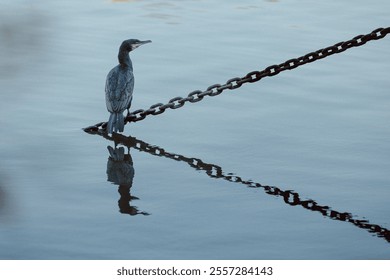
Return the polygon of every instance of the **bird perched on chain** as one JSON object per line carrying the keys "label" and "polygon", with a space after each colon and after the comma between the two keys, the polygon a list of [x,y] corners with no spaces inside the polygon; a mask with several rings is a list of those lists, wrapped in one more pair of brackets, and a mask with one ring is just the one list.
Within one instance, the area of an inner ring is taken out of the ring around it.
{"label": "bird perched on chain", "polygon": [[130,59],[129,52],[144,44],[152,42],[150,40],[142,41],[135,39],[130,39],[122,42],[121,47],[120,45],[118,56],[119,64],[111,70],[107,76],[106,80],[105,93],[107,110],[111,113],[106,127],[107,133],[118,132],[123,132],[124,128],[124,118],[123,113],[127,108],[128,114],[131,104],[133,95],[134,83],[133,67]]}

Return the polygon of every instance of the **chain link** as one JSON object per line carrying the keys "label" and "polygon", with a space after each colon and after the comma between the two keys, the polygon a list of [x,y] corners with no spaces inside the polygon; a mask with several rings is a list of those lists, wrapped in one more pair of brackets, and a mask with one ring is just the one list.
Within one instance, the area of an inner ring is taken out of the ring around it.
{"label": "chain link", "polygon": [[[261,71],[254,71],[250,72],[243,77],[237,77],[230,79],[224,84],[215,84],[209,87],[205,91],[197,90],[189,93],[187,97],[176,97],[171,99],[167,104],[159,103],[153,105],[148,109],[139,109],[128,114],[125,119],[125,124],[128,122],[138,122],[150,115],[158,115],[164,113],[168,109],[177,109],[183,107],[187,102],[194,103],[201,101],[205,96],[216,96],[220,94],[226,89],[231,90],[236,89],[247,83],[254,83],[266,77],[272,77],[286,70],[291,70],[308,63],[311,63],[317,60],[322,59],[331,55],[343,52],[350,48],[360,46],[366,44],[368,41],[382,39],[390,32],[390,27],[385,28],[378,28],[370,33],[363,35],[359,35],[347,41],[343,41],[331,46],[312,52],[300,57],[291,59],[279,64],[269,66]],[[92,129],[92,127],[100,127],[105,128],[106,123],[100,123],[87,128],[88,129]]]}

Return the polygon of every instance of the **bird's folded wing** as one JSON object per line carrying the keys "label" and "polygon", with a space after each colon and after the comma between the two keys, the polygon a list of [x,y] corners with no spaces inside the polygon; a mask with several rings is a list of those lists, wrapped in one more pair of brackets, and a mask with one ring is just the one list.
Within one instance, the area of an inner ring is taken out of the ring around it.
{"label": "bird's folded wing", "polygon": [[128,106],[132,98],[132,94],[134,85],[134,77],[131,75],[119,75],[119,78],[116,72],[110,72],[107,77],[106,84],[106,103],[108,111],[113,112],[123,112]]}

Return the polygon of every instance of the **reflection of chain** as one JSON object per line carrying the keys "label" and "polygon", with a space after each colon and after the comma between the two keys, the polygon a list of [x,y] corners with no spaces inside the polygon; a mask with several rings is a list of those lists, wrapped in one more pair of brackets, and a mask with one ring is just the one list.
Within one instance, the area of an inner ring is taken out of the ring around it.
{"label": "reflection of chain", "polygon": [[387,229],[378,225],[370,223],[368,220],[355,219],[351,213],[344,212],[340,212],[333,210],[328,206],[322,206],[312,199],[306,200],[301,199],[298,193],[290,190],[283,190],[275,186],[262,185],[249,180],[245,180],[238,176],[231,173],[225,173],[220,166],[213,164],[205,163],[201,160],[197,158],[190,158],[178,154],[167,152],[160,147],[151,145],[134,137],[129,136],[127,137],[123,135],[115,133],[111,136],[106,134],[101,131],[93,130],[88,131],[88,133],[101,135],[107,139],[113,141],[117,144],[121,143],[127,147],[136,149],[150,154],[156,156],[168,158],[178,161],[185,162],[193,168],[197,170],[205,171],[208,176],[212,178],[218,178],[226,180],[230,182],[239,183],[251,188],[262,188],[266,194],[283,197],[284,202],[292,206],[296,206],[300,205],[304,208],[321,214],[332,219],[351,223],[360,228],[365,229],[372,233],[374,233],[379,237],[383,238],[390,242],[390,231]]}
{"label": "reflection of chain", "polygon": [[[256,82],[267,76],[274,76],[285,70],[292,70],[299,66],[319,60],[331,55],[343,52],[350,48],[363,45],[369,41],[381,39],[385,37],[390,31],[390,27],[385,28],[379,28],[365,35],[359,35],[347,41],[343,41],[331,46],[312,52],[300,57],[288,60],[283,63],[270,66],[261,71],[254,71],[250,72],[243,77],[237,77],[230,79],[224,84],[215,84],[209,87],[205,91],[197,90],[189,93],[187,97],[176,97],[171,99],[167,104],[159,103],[153,105],[148,109],[145,110],[141,109],[134,111],[127,115],[125,122],[136,122],[144,119],[149,115],[158,115],[164,113],[166,109],[178,109],[185,105],[186,102],[194,103],[202,100],[206,96],[215,96],[221,94],[224,90],[228,89],[230,90],[238,88],[245,83],[251,83]],[[94,125],[105,127],[107,123],[104,122]]]}

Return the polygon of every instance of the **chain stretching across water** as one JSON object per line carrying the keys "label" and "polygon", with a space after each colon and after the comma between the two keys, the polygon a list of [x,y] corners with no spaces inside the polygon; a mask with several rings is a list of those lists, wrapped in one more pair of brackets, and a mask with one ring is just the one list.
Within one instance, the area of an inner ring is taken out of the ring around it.
{"label": "chain stretching across water", "polygon": [[[145,110],[141,109],[129,113],[125,119],[125,124],[128,122],[137,122],[143,120],[149,115],[158,115],[164,113],[166,109],[177,109],[183,107],[187,102],[194,103],[201,101],[206,96],[217,96],[227,89],[232,90],[241,87],[243,84],[256,82],[267,76],[274,76],[286,70],[291,70],[296,68],[299,66],[319,60],[334,54],[340,53],[350,48],[363,45],[369,41],[384,38],[390,31],[390,27],[385,28],[379,28],[365,35],[359,35],[347,41],[343,41],[336,44],[307,54],[303,56],[285,61],[284,63],[272,65],[261,71],[254,71],[250,72],[243,77],[237,77],[230,79],[224,84],[215,84],[208,87],[205,91],[197,90],[189,93],[187,97],[178,97],[172,98],[167,104],[159,103],[150,106],[150,108]],[[102,122],[87,128],[88,129],[98,128],[100,125],[105,129],[106,123]]]}

